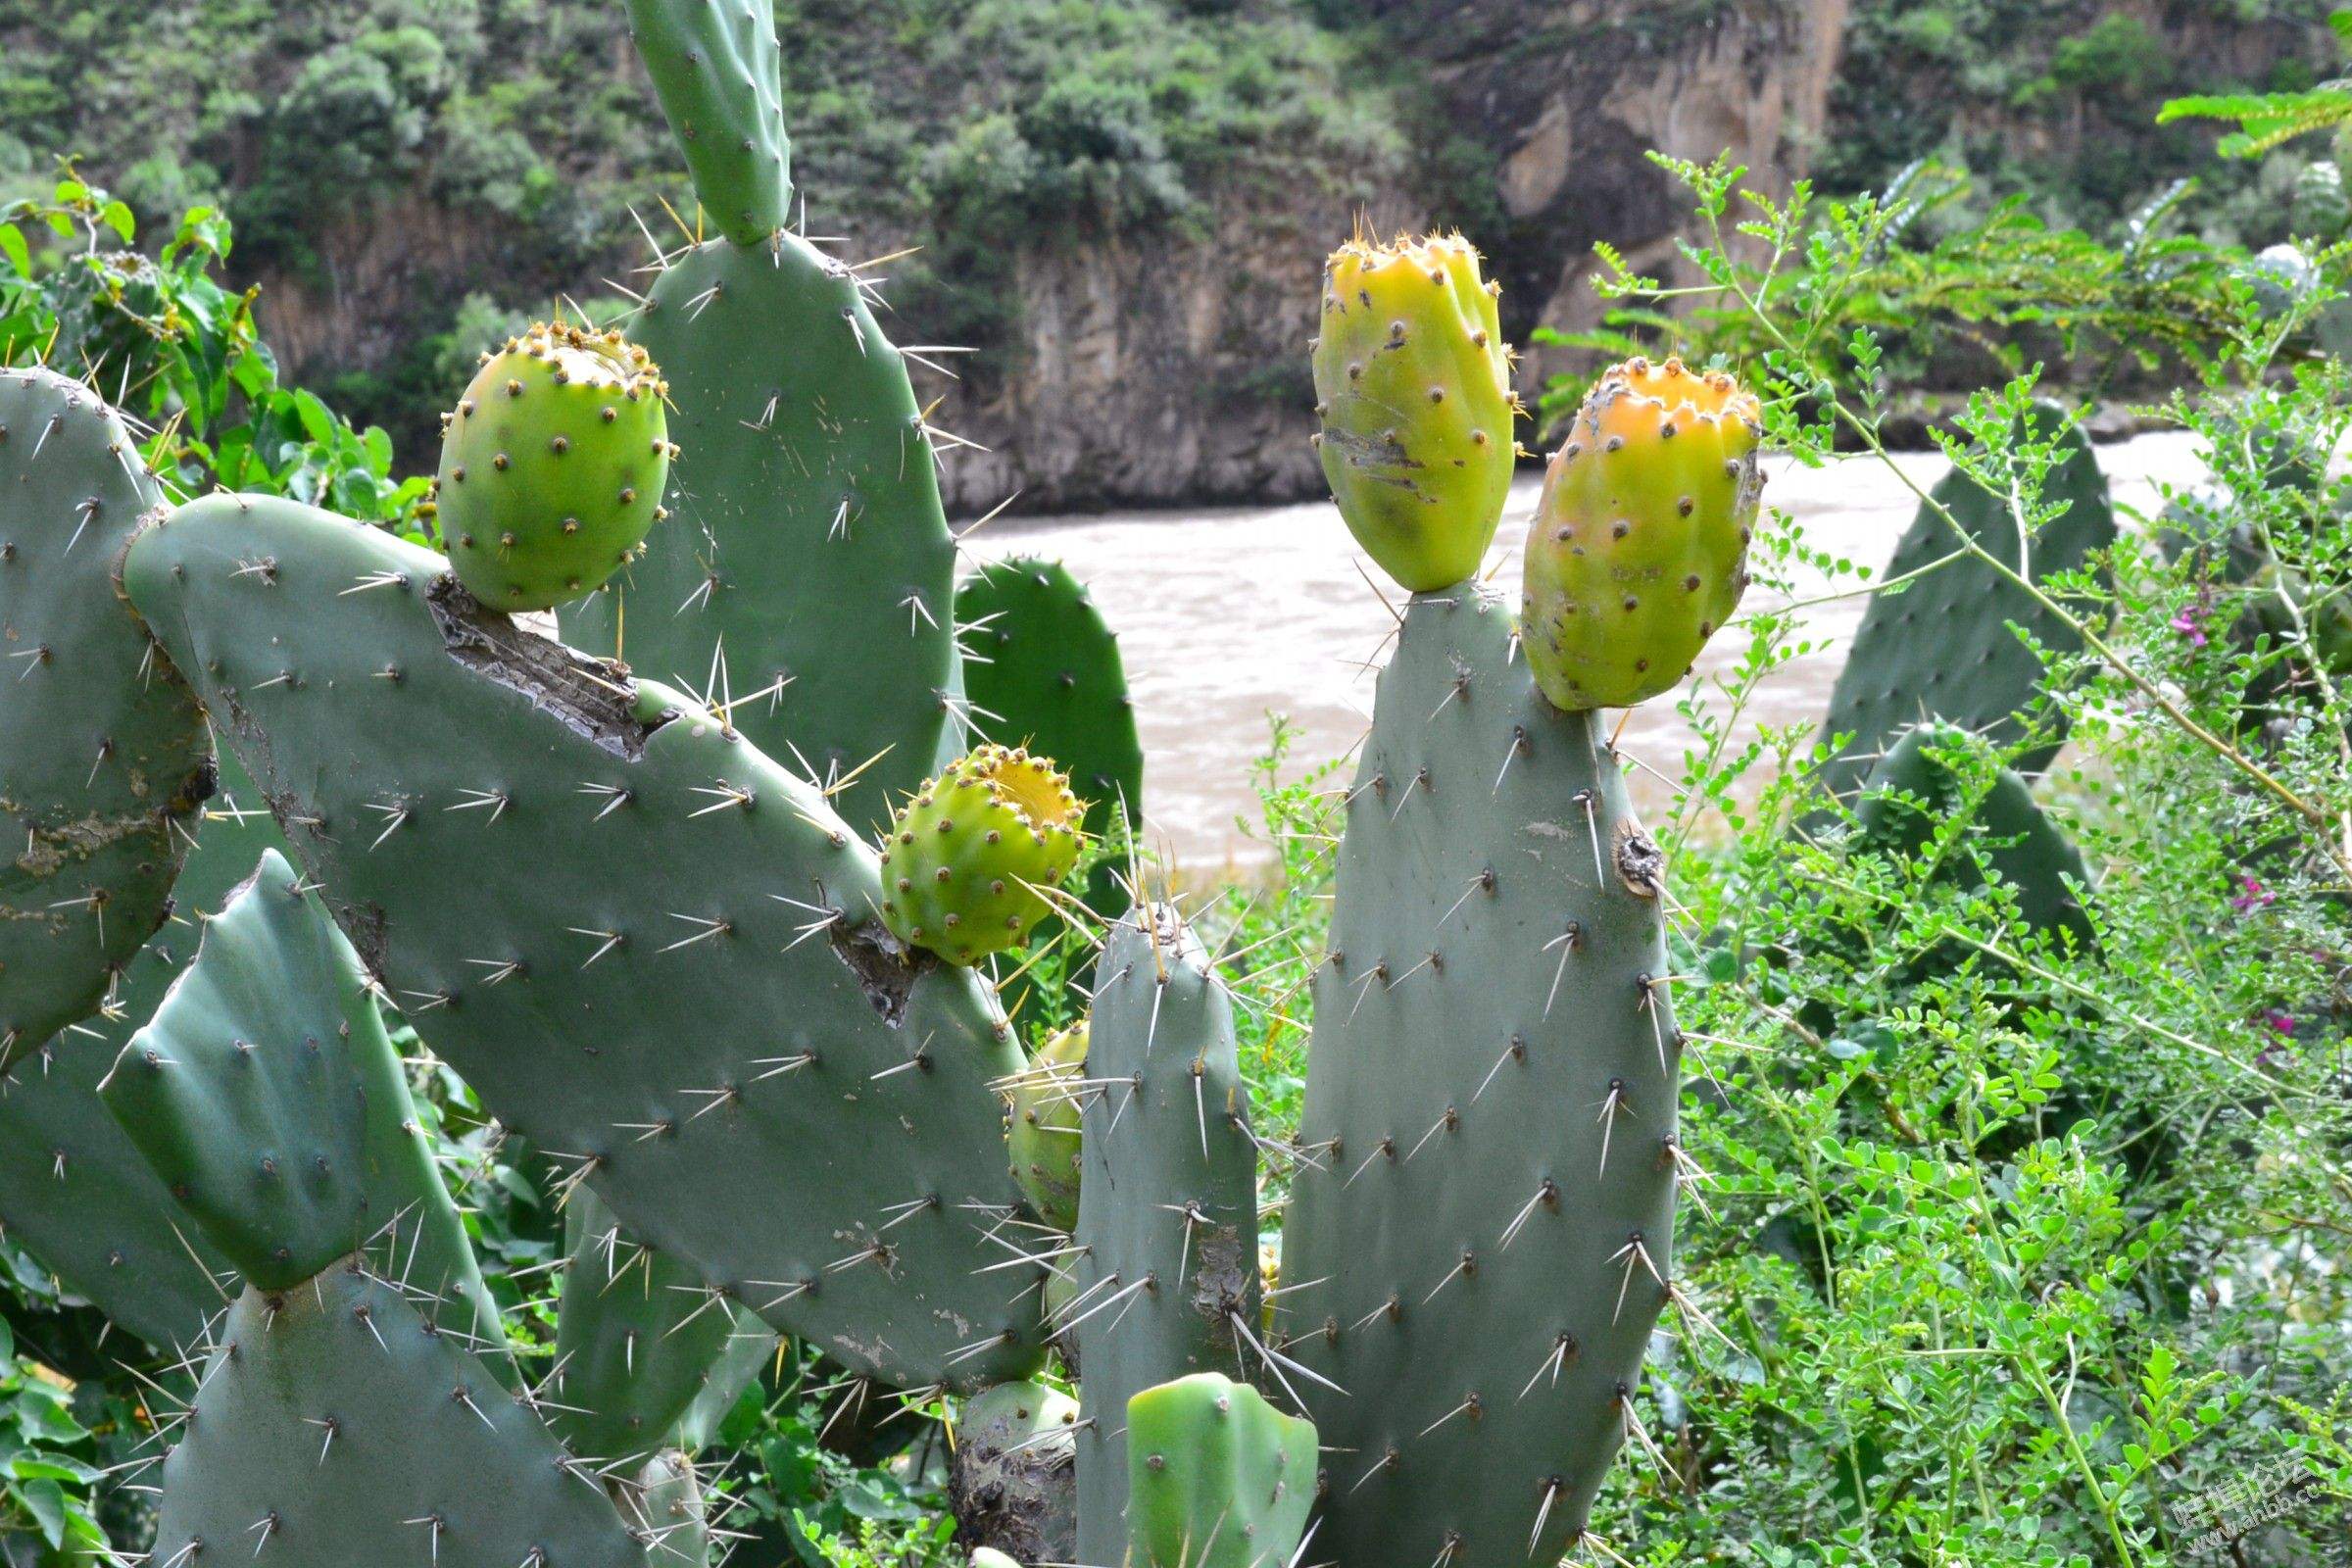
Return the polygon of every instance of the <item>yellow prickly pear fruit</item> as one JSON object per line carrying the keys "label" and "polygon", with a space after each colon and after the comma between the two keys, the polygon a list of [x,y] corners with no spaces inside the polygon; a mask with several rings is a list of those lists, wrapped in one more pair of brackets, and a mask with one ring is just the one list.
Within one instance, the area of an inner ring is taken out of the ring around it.
{"label": "yellow prickly pear fruit", "polygon": [[1678,685],[1706,642],[1731,616],[1748,582],[1745,560],[1761,499],[1759,405],[1728,373],[1692,373],[1677,359],[1657,365],[1637,357],[1611,368],[1588,395],[1549,468],[1526,549],[1521,636],[1539,686],[1553,705],[1568,711],[1630,707]]}
{"label": "yellow prickly pear fruit", "polygon": [[944,769],[900,810],[882,850],[883,921],[899,939],[959,964],[972,964],[988,955],[1018,944],[1050,907],[1047,892],[1058,886],[1076,862],[1084,808],[1050,760],[1016,749],[985,744]]}
{"label": "yellow prickly pear fruit", "polygon": [[1482,281],[1478,252],[1457,234],[1383,245],[1358,236],[1327,261],[1320,329],[1311,353],[1319,417],[1318,452],[1331,489],[1352,536],[1394,579],[1412,592],[1444,588],[1474,574],[1497,526],[1512,475],[1518,404],[1509,382],[1510,353],[1500,338],[1495,286]]}

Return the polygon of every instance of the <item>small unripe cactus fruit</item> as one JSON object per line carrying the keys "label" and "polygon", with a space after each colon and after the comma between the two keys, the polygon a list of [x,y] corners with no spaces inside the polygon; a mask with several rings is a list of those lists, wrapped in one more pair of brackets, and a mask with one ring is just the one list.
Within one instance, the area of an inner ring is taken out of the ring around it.
{"label": "small unripe cactus fruit", "polygon": [[455,411],[445,416],[442,454],[435,488],[439,526],[452,567],[475,599],[507,612],[545,609],[593,591],[628,561],[660,515],[670,456],[662,378],[648,355],[615,332],[593,332],[563,324],[540,324],[485,358]]}
{"label": "small unripe cactus fruit", "polygon": [[883,848],[884,921],[899,939],[964,965],[1018,943],[1051,906],[1042,889],[1057,888],[1076,861],[1083,806],[1050,760],[1019,750],[985,744],[952,764],[914,796],[899,812]]}
{"label": "small unripe cactus fruit", "polygon": [[1657,366],[1637,357],[1610,369],[1588,396],[1550,465],[1526,550],[1521,636],[1537,682],[1552,705],[1568,711],[1632,706],[1674,687],[1704,645],[1732,614],[1748,582],[1744,561],[1761,501],[1759,404],[1727,373],[1695,374],[1674,359]]}
{"label": "small unripe cactus fruit", "polygon": [[1512,475],[1518,404],[1509,384],[1510,354],[1500,338],[1495,287],[1482,281],[1477,251],[1457,234],[1384,245],[1358,237],[1335,251],[1327,263],[1320,328],[1311,356],[1320,425],[1317,449],[1334,497],[1354,539],[1403,587],[1416,592],[1446,587],[1475,573],[1498,522]]}
{"label": "small unripe cactus fruit", "polygon": [[1045,1042],[1011,1092],[1008,1148],[1013,1177],[1046,1222],[1066,1233],[1076,1229],[1080,1199],[1082,1111],[1079,1104],[1077,1080],[1082,1077],[1088,1049],[1088,1025],[1084,1020]]}

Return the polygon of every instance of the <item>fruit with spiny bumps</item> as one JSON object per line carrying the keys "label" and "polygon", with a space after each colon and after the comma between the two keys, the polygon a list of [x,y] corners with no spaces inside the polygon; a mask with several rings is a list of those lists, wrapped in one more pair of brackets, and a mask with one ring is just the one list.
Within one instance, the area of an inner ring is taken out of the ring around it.
{"label": "fruit with spiny bumps", "polygon": [[1526,549],[1521,635],[1539,685],[1553,705],[1567,711],[1629,707],[1672,689],[1734,612],[1748,582],[1745,559],[1760,504],[1758,401],[1725,372],[1697,373],[1672,358],[1660,366],[1637,357],[1609,369],[1586,398],[1549,468]]}
{"label": "fruit with spiny bumps", "polygon": [[1297,1553],[1317,1488],[1317,1436],[1313,1423],[1276,1411],[1255,1390],[1214,1373],[1199,1373],[1140,1392],[1126,1405],[1130,1466],[1127,1568],[1287,1568]]}
{"label": "fruit with spiny bumps", "polygon": [[992,744],[980,746],[943,770],[901,808],[883,848],[884,920],[899,940],[966,965],[1020,942],[1050,907],[1049,897],[1076,863],[1083,807],[1050,760]]}
{"label": "fruit with spiny bumps", "polygon": [[1326,266],[1320,327],[1311,355],[1320,429],[1315,442],[1330,486],[1350,532],[1381,566],[1409,591],[1446,587],[1475,573],[1499,520],[1513,471],[1517,400],[1510,384],[1510,353],[1500,338],[1496,285],[1482,281],[1478,252],[1457,234],[1381,244],[1359,235],[1332,254]]}
{"label": "fruit with spiny bumps", "polygon": [[455,411],[443,416],[443,444],[435,490],[438,522],[452,566],[472,595],[489,607],[508,612],[547,609],[597,588],[628,561],[664,511],[661,504],[674,448],[667,438],[664,384],[648,354],[613,331],[596,332],[564,323],[537,324],[483,360]]}
{"label": "fruit with spiny bumps", "polygon": [[1013,1176],[1043,1220],[1065,1233],[1076,1229],[1081,1186],[1081,1124],[1078,1081],[1083,1077],[1088,1050],[1088,1024],[1084,1020],[1047,1040],[1009,1090],[1010,1117],[1007,1142]]}

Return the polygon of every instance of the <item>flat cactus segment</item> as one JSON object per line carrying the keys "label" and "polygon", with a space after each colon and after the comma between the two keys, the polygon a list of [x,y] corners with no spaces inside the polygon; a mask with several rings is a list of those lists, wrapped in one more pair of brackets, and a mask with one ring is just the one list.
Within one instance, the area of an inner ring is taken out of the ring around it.
{"label": "flat cactus segment", "polygon": [[1077,1289],[1057,1328],[1076,1342],[1087,1421],[1078,1434],[1079,1563],[1117,1563],[1127,1541],[1128,1442],[1123,1417],[1131,1395],[1196,1371],[1243,1372],[1241,1348],[1261,1330],[1255,1146],[1236,1054],[1230,999],[1199,938],[1170,906],[1146,904],[1113,927],[1102,956],[1089,1038]]}
{"label": "flat cactus segment", "polygon": [[[2042,689],[2044,662],[2012,631],[2012,622],[2059,654],[2080,649],[2079,638],[2018,587],[1971,557],[1937,567],[1899,590],[1874,593],[1833,692],[1822,739],[1844,733],[1852,738],[1824,770],[1824,781],[1836,796],[1850,796],[1899,731],[1931,717],[1949,720],[2004,748],[2026,735],[2026,711]],[[2066,434],[2066,453],[2045,477],[2044,500],[2069,504],[2031,543],[2025,572],[2038,583],[2079,568],[2116,543],[2117,529],[2108,487],[2088,440],[2077,426]],[[1931,492],[1973,538],[2014,568],[2020,565],[2019,526],[2005,501],[1954,471]],[[1885,569],[1888,580],[1927,566],[1959,548],[1949,526],[1924,503]],[[2044,769],[2063,742],[2063,714],[2040,716],[2039,732],[2050,737],[2019,757],[2016,766],[2028,776]],[[2043,407],[2035,417],[2054,421],[2061,416]]]}
{"label": "flat cactus segment", "polygon": [[[670,1444],[674,1430],[707,1386],[737,1330],[735,1305],[703,1285],[699,1271],[633,1241],[591,1192],[574,1192],[566,1208],[567,1261],[559,1301],[555,1372],[548,1381],[549,1423],[576,1453],[602,1461],[643,1454]],[[747,1326],[765,1351],[773,1337]]]}
{"label": "flat cactus segment", "polygon": [[[812,790],[700,708],[479,611],[431,554],[325,513],[260,498],[212,498],[187,507],[135,543],[124,569],[130,594],[203,688],[336,917],[434,1051],[462,1073],[503,1123],[566,1157],[632,1231],[780,1329],[814,1340],[843,1363],[900,1387],[992,1382],[1028,1373],[1040,1358],[1034,1273],[980,1269],[1006,1256],[987,1233],[1020,1203],[1004,1153],[1001,1098],[988,1086],[1019,1068],[1019,1050],[973,976],[901,952],[880,925],[878,860]],[[280,563],[266,589],[234,568],[260,553]]]}
{"label": "flat cactus segment", "polygon": [[0,370],[0,1065],[100,1008],[119,971],[165,919],[185,844],[180,830],[214,786],[204,712],[116,590],[114,572],[125,542],[161,497],[120,416],[87,387],[41,368]]}
{"label": "flat cactus segment", "polygon": [[667,1450],[655,1455],[637,1472],[606,1483],[619,1513],[631,1532],[649,1548],[650,1559],[668,1568],[708,1568],[711,1561],[712,1535],[707,1501],[691,1458],[681,1451]]}
{"label": "flat cactus segment", "polygon": [[115,1006],[23,1056],[0,1082],[0,1223],[63,1283],[122,1327],[161,1349],[193,1347],[229,1298],[221,1284],[235,1273],[185,1213],[100,1099],[97,1089],[131,1035],[153,1015],[167,989],[195,955],[203,916],[220,910],[256,866],[264,848],[282,843],[265,806],[232,757],[220,758],[220,788],[199,811],[195,839],[173,890],[174,913],[122,971]]}
{"label": "flat cactus segment", "polygon": [[441,1568],[646,1568],[668,1559],[637,1539],[592,1474],[573,1467],[550,1433],[453,1337],[438,1333],[403,1292],[351,1260],[338,1263],[301,1288],[278,1294],[248,1288],[227,1317],[176,1445],[165,1457],[154,1562],[260,1561],[275,1568],[350,1568],[362,1564],[439,1564]]}
{"label": "flat cactus segment", "polygon": [[1312,1423],[1278,1412],[1253,1389],[1205,1372],[1138,1393],[1127,1403],[1130,1484],[1128,1568],[1292,1568],[1317,1489],[1317,1433]]}
{"label": "flat cactus segment", "polygon": [[678,256],[656,282],[634,335],[662,368],[670,384],[671,435],[683,452],[670,493],[671,517],[646,540],[646,555],[603,591],[561,612],[565,640],[592,654],[615,654],[654,678],[701,686],[721,669],[713,701],[740,698],[731,718],[756,745],[829,781],[864,770],[834,806],[860,833],[878,830],[893,804],[925,778],[951,729],[954,550],[941,508],[934,459],[902,359],[874,322],[854,273],[786,232],[753,248],[715,240]]}
{"label": "flat cactus segment", "polygon": [[108,1107],[204,1233],[249,1283],[265,1291],[291,1290],[344,1256],[379,1244],[403,1283],[435,1300],[438,1324],[504,1349],[498,1314],[438,1171],[357,954],[285,859],[273,849],[264,851],[251,878],[204,927],[197,954],[99,1088]]}
{"label": "flat cactus segment", "polygon": [[701,205],[726,237],[744,245],[760,241],[784,226],[791,194],[789,144],[781,114],[778,44],[772,0],[629,0],[632,36],[689,166]]}
{"label": "flat cactus segment", "polygon": [[966,1403],[957,1427],[948,1489],[960,1542],[972,1547],[973,1561],[992,1548],[1019,1563],[1045,1564],[1076,1562],[1075,1435],[1081,1411],[1075,1398],[1043,1384],[1023,1380],[997,1386]]}
{"label": "flat cactus segment", "polygon": [[1082,1083],[1088,1048],[1088,1028],[1083,1020],[1043,1044],[1008,1094],[1010,1111],[1007,1150],[1014,1177],[1042,1220],[1058,1230],[1071,1233],[1077,1226],[1082,1186]]}
{"label": "flat cactus segment", "polygon": [[1072,788],[1087,805],[1085,831],[1106,836],[1120,819],[1141,821],[1144,760],[1117,639],[1079,581],[1057,561],[1012,558],[991,563],[963,581],[956,592],[956,620],[972,658],[963,664],[964,686],[985,730],[999,740],[1052,759],[1070,778]]}
{"label": "flat cactus segment", "polygon": [[[2073,840],[2039,808],[2023,777],[1988,760],[1982,743],[1951,724],[1928,724],[1906,731],[1872,772],[1855,807],[1858,846],[1882,852],[1916,856],[1928,847],[1952,813],[1965,809],[1994,845],[1980,850],[1964,844],[1945,864],[1942,873],[1966,889],[1983,885],[1978,858],[2017,892],[2020,914],[2034,930],[2067,933],[2079,946],[2091,944],[2095,934],[2082,904],[2081,891],[2090,886],[2089,873]],[[1971,760],[1993,770],[1989,786],[1977,797],[1964,773]]]}
{"label": "flat cactus segment", "polygon": [[1332,1458],[1318,1558],[1494,1568],[1554,1561],[1579,1531],[1627,1422],[1649,1329],[1667,1297],[1675,1193],[1679,1037],[1667,991],[1658,852],[1635,819],[1621,771],[1593,713],[1561,713],[1534,686],[1501,605],[1470,583],[1413,599],[1377,694],[1375,719],[1347,808],[1328,959],[1315,980],[1314,1034],[1284,1250],[1278,1323],[1290,1354],[1353,1396],[1294,1377]]}

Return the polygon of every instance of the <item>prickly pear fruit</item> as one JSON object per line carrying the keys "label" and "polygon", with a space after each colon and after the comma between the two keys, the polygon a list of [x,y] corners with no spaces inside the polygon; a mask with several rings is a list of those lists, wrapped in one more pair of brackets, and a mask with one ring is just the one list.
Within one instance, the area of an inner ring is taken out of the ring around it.
{"label": "prickly pear fruit", "polygon": [[1051,906],[1040,889],[1054,889],[1075,865],[1083,807],[1050,760],[997,745],[983,745],[948,766],[899,811],[882,854],[884,921],[898,938],[963,965],[1018,943]]}
{"label": "prickly pear fruit", "polygon": [[436,493],[439,523],[453,568],[473,596],[489,607],[509,612],[545,609],[596,589],[627,561],[664,511],[661,505],[671,456],[663,400],[667,389],[647,353],[612,331],[597,333],[562,323],[537,325],[487,355],[455,411],[446,416]]}
{"label": "prickly pear fruit", "polygon": [[1674,359],[1657,366],[1637,357],[1610,369],[1588,395],[1549,468],[1526,551],[1522,638],[1539,686],[1553,705],[1567,711],[1629,707],[1675,687],[1709,638],[1729,619],[1747,584],[1745,558],[1760,501],[1758,403],[1726,373],[1695,374]]}
{"label": "prickly pear fruit", "polygon": [[1349,531],[1382,567],[1410,591],[1435,590],[1474,574],[1495,530],[1513,472],[1517,402],[1509,381],[1510,353],[1500,338],[1495,286],[1482,281],[1477,251],[1458,235],[1380,243],[1357,236],[1327,261],[1320,330],[1312,351],[1322,466]]}
{"label": "prickly pear fruit", "polygon": [[1317,1438],[1313,1423],[1279,1413],[1253,1390],[1215,1373],[1199,1373],[1140,1392],[1127,1404],[1129,1468],[1128,1568],[1286,1568],[1297,1551],[1317,1484]]}
{"label": "prickly pear fruit", "polygon": [[1075,1435],[1082,1414],[1075,1398],[1044,1384],[1024,1380],[998,1385],[964,1404],[950,1468],[949,1494],[960,1540],[973,1545],[976,1563],[980,1550],[998,1550],[1016,1562],[1064,1563],[1076,1561]]}
{"label": "prickly pear fruit", "polygon": [[1082,1077],[1088,1047],[1088,1025],[1083,1021],[1054,1036],[1036,1053],[1025,1072],[1011,1085],[1008,1148],[1014,1178],[1044,1221],[1066,1233],[1076,1229],[1081,1186],[1081,1113],[1076,1080]]}

